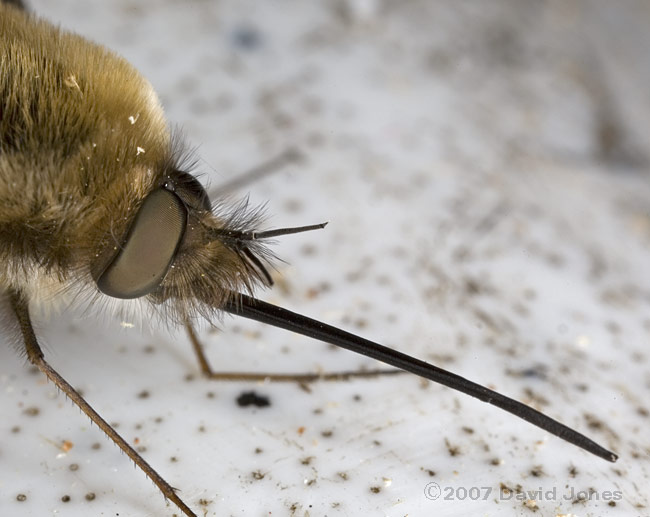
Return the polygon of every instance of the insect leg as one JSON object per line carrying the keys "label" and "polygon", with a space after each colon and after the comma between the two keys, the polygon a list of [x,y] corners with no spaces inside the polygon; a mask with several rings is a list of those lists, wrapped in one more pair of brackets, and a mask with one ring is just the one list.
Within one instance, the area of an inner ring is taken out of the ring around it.
{"label": "insect leg", "polygon": [[31,321],[27,300],[23,294],[15,291],[10,291],[9,296],[11,305],[18,321],[25,345],[25,350],[28,360],[40,370],[51,381],[99,427],[154,483],[160,490],[166,499],[171,500],[188,517],[197,517],[195,513],[182,501],[176,493],[176,489],[171,486],[113,429],[68,382],[45,361],[43,352],[35,335]]}
{"label": "insect leg", "polygon": [[258,165],[228,181],[224,182],[210,190],[209,195],[211,199],[226,196],[247,185],[263,178],[277,171],[287,164],[300,162],[304,158],[302,153],[297,148],[288,148],[277,156],[269,160]]}
{"label": "insect leg", "polygon": [[266,381],[281,382],[290,382],[307,383],[319,381],[342,381],[354,378],[372,378],[380,376],[404,374],[404,370],[390,369],[362,370],[321,373],[293,374],[262,373],[246,372],[217,372],[213,371],[204,353],[203,346],[198,337],[191,323],[187,319],[185,325],[187,332],[198,360],[201,371],[204,376],[212,380],[262,382]]}

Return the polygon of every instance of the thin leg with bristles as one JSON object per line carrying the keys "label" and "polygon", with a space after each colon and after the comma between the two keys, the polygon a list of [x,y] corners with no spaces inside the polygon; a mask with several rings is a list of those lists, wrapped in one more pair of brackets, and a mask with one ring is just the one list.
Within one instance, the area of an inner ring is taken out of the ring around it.
{"label": "thin leg with bristles", "polygon": [[374,378],[379,376],[398,375],[406,372],[396,369],[384,369],[315,373],[288,374],[243,372],[217,372],[213,371],[208,361],[200,341],[191,323],[186,321],[185,326],[202,373],[205,377],[213,380],[234,381],[263,382],[267,381],[276,382],[287,382],[310,383],[320,381],[345,381],[354,378]]}
{"label": "thin leg with bristles", "polygon": [[188,517],[198,517],[178,496],[175,489],[164,480],[114,429],[110,424],[106,422],[68,382],[45,361],[44,355],[33,330],[27,301],[21,293],[13,291],[9,294],[11,305],[17,318],[24,341],[26,354],[29,361],[39,369],[51,381],[99,427],[154,483],[160,490],[166,499],[171,500]]}

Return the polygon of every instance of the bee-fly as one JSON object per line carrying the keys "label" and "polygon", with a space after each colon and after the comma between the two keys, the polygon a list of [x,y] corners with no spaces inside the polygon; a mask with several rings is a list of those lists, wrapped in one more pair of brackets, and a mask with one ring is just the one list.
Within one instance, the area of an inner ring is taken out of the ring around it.
{"label": "bee-fly", "polygon": [[[46,362],[30,320],[30,302],[57,298],[90,304],[106,304],[125,311],[146,310],[163,320],[182,325],[200,317],[213,321],[223,311],[276,326],[353,351],[462,392],[503,409],[610,462],[618,457],[583,435],[521,403],[440,368],[310,318],[254,298],[255,289],[273,284],[267,269],[273,257],[266,244],[270,238],[324,227],[325,224],[261,231],[259,214],[243,205],[230,207],[211,202],[202,185],[188,172],[192,165],[182,141],[172,136],[153,88],[130,64],[107,49],[22,12],[17,6],[0,5],[0,282],[9,305],[16,336],[21,337],[19,350],[107,434],[187,516],[196,516],[162,477]],[[200,345],[190,332],[200,358]],[[203,357],[202,370],[209,369]]]}

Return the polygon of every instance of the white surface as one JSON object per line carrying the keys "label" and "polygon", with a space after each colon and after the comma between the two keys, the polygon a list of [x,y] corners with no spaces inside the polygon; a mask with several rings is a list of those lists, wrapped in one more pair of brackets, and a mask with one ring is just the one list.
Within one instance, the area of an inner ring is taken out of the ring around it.
{"label": "white surface", "polygon": [[[650,502],[648,415],[650,316],[650,192],[647,156],[649,128],[647,3],[625,3],[625,10],[589,2],[439,4],[426,2],[91,2],[31,2],[35,11],[122,53],[150,79],[162,97],[170,121],[181,126],[204,160],[197,167],[215,185],[293,145],[304,151],[307,161],[247,187],[255,204],[268,201],[274,227],[331,221],[326,230],[283,238],[274,250],[290,264],[280,266],[278,286],[260,297],[348,329],[444,367],[531,404],[620,453],[619,463],[608,464],[493,407],[410,376],[312,386],[309,393],[294,385],[219,384],[201,379],[186,337],[156,328],[152,334],[66,314],[37,324],[51,362],[129,441],[145,448],[144,456],[181,494],[198,515],[389,515],[529,515],[536,505],[542,515],[615,516],[647,515]],[[10,347],[0,347],[0,514],[16,516],[171,515],[179,513],[87,419],[38,374],[32,374]],[[261,325],[227,319],[221,333],[201,332],[214,365],[224,370],[314,371],[376,366],[370,360]],[[238,408],[235,397],[250,388],[271,398],[271,408]],[[258,43],[243,49],[235,36],[245,29],[257,32]],[[428,500],[424,492],[433,481],[453,500]],[[610,124],[620,137],[608,151],[599,131]],[[500,491],[500,486],[543,493],[513,496]],[[592,490],[589,500],[574,501],[571,493]],[[614,506],[605,500],[607,491],[621,493]],[[66,454],[59,448],[65,439],[74,445]],[[477,486],[480,501],[464,494]]]}

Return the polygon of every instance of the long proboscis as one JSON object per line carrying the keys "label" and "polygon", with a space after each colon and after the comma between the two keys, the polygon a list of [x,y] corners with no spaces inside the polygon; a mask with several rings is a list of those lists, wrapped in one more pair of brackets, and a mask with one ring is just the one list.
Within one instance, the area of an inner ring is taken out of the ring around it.
{"label": "long proboscis", "polygon": [[619,457],[582,434],[524,404],[448,371],[384,346],[316,320],[243,294],[238,294],[222,308],[229,313],[284,329],[358,353],[464,393],[500,408],[558,437],[610,462],[615,462]]}

